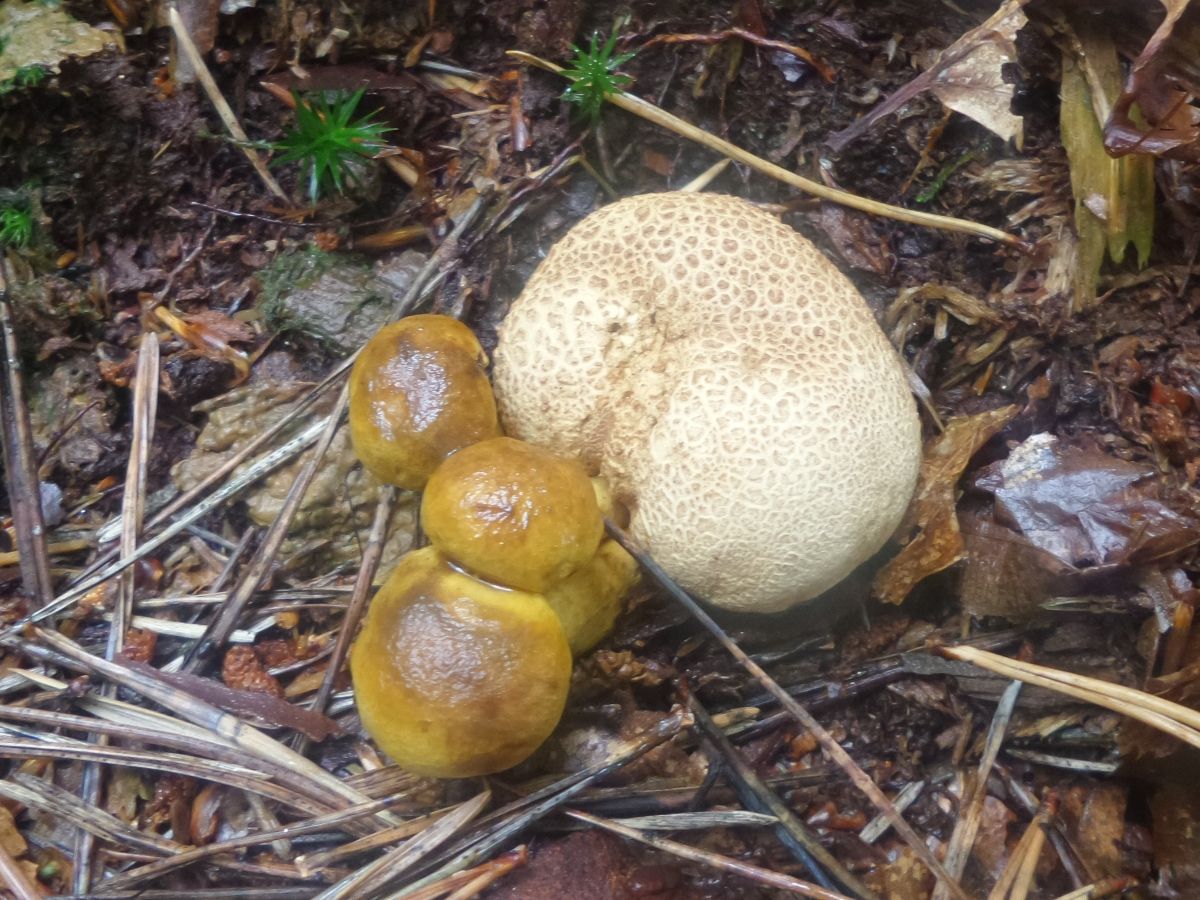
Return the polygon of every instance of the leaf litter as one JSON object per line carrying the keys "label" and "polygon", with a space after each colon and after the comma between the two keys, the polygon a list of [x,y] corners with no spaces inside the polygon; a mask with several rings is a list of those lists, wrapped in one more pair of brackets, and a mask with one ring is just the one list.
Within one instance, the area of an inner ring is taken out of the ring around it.
{"label": "leaf litter", "polygon": [[[288,253],[360,245],[386,265],[395,241],[428,240],[436,254],[413,277],[379,289],[387,307],[423,300],[467,318],[488,346],[507,303],[555,236],[599,201],[595,170],[621,193],[677,187],[711,169],[714,159],[673,136],[606,110],[597,133],[578,136],[555,98],[562,85],[500,62],[513,46],[560,55],[570,43],[611,31],[603,10],[433,7],[370,19],[326,18],[300,3],[289,21],[205,11],[215,29],[209,61],[220,85],[252,85],[286,58],[265,37],[290,36],[291,74],[351,92],[365,86],[397,149],[379,188],[383,193],[336,200],[304,222],[267,193],[187,89],[112,51],[91,61],[63,61],[60,84],[95,96],[110,116],[95,122],[69,93],[0,97],[0,118],[26,141],[0,146],[7,185],[36,177],[50,237],[80,262],[9,255],[5,283],[15,274],[49,313],[17,320],[44,416],[32,434],[8,430],[33,475],[66,497],[63,523],[52,525],[51,548],[79,538],[84,548],[54,555],[49,566],[65,615],[42,630],[8,635],[1,749],[16,835],[0,873],[10,889],[90,887],[202,893],[212,886],[249,896],[379,893],[469,896],[509,884],[563,883],[598,896],[771,896],[842,867],[860,896],[929,897],[935,882],[893,828],[866,842],[858,831],[877,813],[820,748],[697,626],[647,585],[616,634],[580,669],[568,718],[542,754],[494,784],[430,783],[389,767],[359,731],[347,680],[329,661],[366,600],[391,509],[359,476],[334,437],[280,544],[261,552],[296,478],[296,457],[325,427],[308,391],[358,347],[283,328],[253,306],[260,269]],[[1184,895],[1195,885],[1186,842],[1199,801],[1180,782],[1188,733],[1115,716],[1124,696],[1170,702],[1165,711],[1196,706],[1197,642],[1192,625],[1197,529],[1191,487],[1200,471],[1190,238],[1194,174],[1188,68],[1178,63],[1194,27],[1184,4],[1164,4],[1162,21],[1134,15],[1110,48],[1075,48],[1088,91],[1114,54],[1131,75],[1092,119],[1090,145],[1157,155],[1159,227],[1141,273],[1112,249],[1129,235],[1143,257],[1150,237],[1114,227],[1119,202],[1147,204],[1110,178],[1103,193],[1076,182],[1058,97],[1056,4],[1012,3],[943,21],[851,4],[834,14],[751,4],[707,34],[687,19],[633,20],[622,53],[662,39],[626,63],[638,90],[670,111],[763,155],[787,145],[802,164],[830,134],[856,137],[824,168],[824,178],[891,202],[920,192],[947,214],[1020,230],[1033,255],[860,216],[839,216],[734,167],[711,171],[712,188],[751,196],[836,250],[886,321],[945,431],[932,431],[903,546],[839,588],[854,623],[833,612],[838,597],[771,622],[719,622],[776,682],[814,709],[829,740],[900,806],[907,822],[937,853],[974,828],[960,872],[969,895],[1084,896],[1137,883],[1152,895]],[[136,365],[151,333],[163,348],[154,451],[129,476],[147,478],[145,558],[114,550]],[[131,572],[133,625],[120,639],[140,663],[103,659],[118,593],[94,581],[104,567]],[[238,88],[236,108],[251,134],[277,140],[288,111],[267,91]],[[796,818],[787,828],[728,825],[769,788]],[[211,658],[188,653],[236,593],[246,603]],[[5,622],[21,621],[37,602],[20,592],[29,543],[2,572],[11,588]],[[131,171],[79,163],[146,141],[157,164]],[[799,44],[831,74],[757,63],[757,54]],[[799,871],[790,841],[804,828],[834,865]],[[261,486],[226,487],[254,457],[276,468],[265,503]],[[728,743],[680,712],[682,679]],[[1102,223],[1111,262],[1087,252],[1086,213]],[[86,759],[108,800],[96,807],[80,791]],[[162,543],[161,502],[190,519]],[[685,830],[684,810],[719,809],[704,831]],[[1029,678],[1007,716],[995,712],[1013,678]],[[139,48],[162,41],[114,17]],[[967,637],[962,663],[930,654]],[[97,376],[50,382],[57,365]],[[171,487],[167,469],[194,465],[196,474]],[[204,464],[193,446],[221,445],[221,458]],[[392,537],[412,540],[412,517],[401,515]],[[948,117],[918,97],[923,88],[956,113]],[[1080,303],[1079,278],[1093,279],[1096,300]],[[277,169],[295,198],[303,173]],[[1063,693],[1061,674],[1094,676]],[[1127,798],[1148,789],[1149,814]]]}

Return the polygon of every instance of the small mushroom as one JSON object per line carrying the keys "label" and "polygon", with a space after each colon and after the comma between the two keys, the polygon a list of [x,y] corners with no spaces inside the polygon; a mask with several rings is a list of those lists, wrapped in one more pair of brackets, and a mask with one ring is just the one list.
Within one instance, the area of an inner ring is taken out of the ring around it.
{"label": "small mushroom", "polygon": [[411,490],[421,489],[435,468],[448,456],[465,446],[500,434],[495,403],[486,373],[486,355],[471,330],[456,319],[440,315],[415,315],[383,327],[365,346],[350,375],[349,426],[354,450],[365,467],[381,480]]}
{"label": "small mushroom", "polygon": [[427,547],[405,555],[374,597],[349,659],[357,707],[365,729],[398,764],[415,773],[435,777],[467,777],[500,771],[523,761],[551,734],[563,712],[571,675],[571,653],[559,619],[541,595],[497,588],[456,570],[433,548]]}
{"label": "small mushroom", "polygon": [[913,492],[920,458],[920,423],[902,365],[857,290],[808,240],[743,200],[708,193],[646,194],[616,202],[588,216],[559,241],[534,274],[501,326],[493,377],[505,432],[581,460],[608,479],[616,496],[631,512],[630,532],[682,586],[721,608],[770,613],[818,596],[879,550],[898,524]]}
{"label": "small mushroom", "polygon": [[603,519],[593,485],[582,465],[574,459],[562,458],[540,447],[507,437],[497,437],[460,450],[439,466],[429,480],[422,499],[421,523],[431,543],[452,561],[483,579],[520,590],[541,592],[591,561],[603,536]]}

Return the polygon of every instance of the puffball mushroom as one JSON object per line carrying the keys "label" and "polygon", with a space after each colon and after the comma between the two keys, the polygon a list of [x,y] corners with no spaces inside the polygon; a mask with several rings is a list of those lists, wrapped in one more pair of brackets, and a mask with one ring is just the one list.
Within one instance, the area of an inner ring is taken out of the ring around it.
{"label": "puffball mushroom", "polygon": [[383,327],[364,347],[350,374],[349,427],[354,450],[365,467],[381,480],[411,490],[419,490],[442,460],[462,447],[500,434],[494,397],[486,373],[486,355],[472,331],[456,319],[441,315],[413,315]]}
{"label": "puffball mushroom", "polygon": [[921,452],[920,423],[902,365],[858,291],[811,243],[773,217],[734,197],[700,193],[638,195],[606,206],[579,222],[545,257],[501,325],[492,376],[505,433],[580,459],[607,479],[631,513],[630,532],[683,587],[717,606],[737,611],[776,612],[821,594],[880,549],[902,518],[914,488]]}
{"label": "puffball mushroom", "polygon": [[414,773],[435,777],[466,777],[502,771],[524,760],[550,735],[563,713],[573,665],[567,639],[557,617],[542,596],[491,586],[453,568],[432,546],[406,553],[374,598],[349,658],[357,707],[365,729],[398,764]]}

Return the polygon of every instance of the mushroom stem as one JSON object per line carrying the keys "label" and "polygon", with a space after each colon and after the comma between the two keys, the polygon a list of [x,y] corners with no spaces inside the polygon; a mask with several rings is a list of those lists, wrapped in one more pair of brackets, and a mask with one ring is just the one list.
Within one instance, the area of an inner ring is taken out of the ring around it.
{"label": "mushroom stem", "polygon": [[825,752],[888,820],[913,852],[938,879],[944,890],[957,900],[968,900],[968,896],[934,856],[923,840],[873,781],[804,706],[786,691],[733,641],[719,624],[642,549],[623,529],[606,518],[605,529],[676,602],[680,603],[802,726],[812,734]]}
{"label": "mushroom stem", "polygon": [[[986,238],[1027,253],[1032,248],[1018,237],[996,228],[967,220],[908,209],[876,201],[825,185],[794,173],[686,121],[641,98],[624,91],[617,90],[607,94],[606,99],[616,106],[691,140],[773,178],[816,197],[867,213],[919,225]],[[563,74],[563,67],[524,51],[508,50],[507,55],[555,74]]]}

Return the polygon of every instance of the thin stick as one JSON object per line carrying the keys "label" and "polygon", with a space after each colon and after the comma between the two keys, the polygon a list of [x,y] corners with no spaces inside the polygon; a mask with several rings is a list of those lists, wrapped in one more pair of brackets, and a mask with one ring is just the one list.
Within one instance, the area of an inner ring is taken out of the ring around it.
{"label": "thin stick", "polygon": [[5,376],[0,381],[0,438],[2,442],[6,481],[18,547],[23,590],[32,608],[46,608],[54,595],[47,551],[45,527],[40,497],[40,487],[28,408],[25,397],[24,378],[11,307],[9,303],[10,278],[4,253],[0,253],[0,328],[3,332],[3,357]]}
{"label": "thin stick", "polygon": [[296,778],[295,790],[306,785],[311,797],[330,806],[342,807],[365,802],[370,799],[311,761],[237,718],[193,696],[139,672],[96,657],[63,635],[40,628],[36,631],[40,640],[92,673],[109,679],[163,705],[182,718],[208,729],[229,740],[250,755],[291,772]]}
{"label": "thin stick", "polygon": [[50,603],[0,630],[0,641],[15,637],[29,625],[36,624],[65,610],[96,587],[168,542],[194,522],[206,515],[271,471],[284,463],[318,437],[326,422],[322,420],[312,424],[303,432],[278,449],[261,457],[240,477],[226,484],[191,508],[154,537],[143,542],[132,556],[119,558],[97,573],[78,583]]}
{"label": "thin stick", "polygon": [[387,532],[396,497],[396,489],[390,485],[382,487],[377,504],[375,517],[349,603],[322,682],[311,705],[313,712],[324,713],[333,692],[335,681],[344,664],[351,643],[355,635],[384,549]]}
{"label": "thin stick", "polygon": [[820,886],[832,890],[835,886],[829,875],[853,894],[865,898],[874,897],[873,893],[844,867],[809,831],[793,812],[762,780],[717,726],[699,701],[688,691],[687,695],[689,707],[696,719],[697,725],[707,740],[719,752],[719,757],[727,766],[735,788],[743,805],[755,812],[769,813],[776,818],[775,831],[781,842],[809,871]]}
{"label": "thin stick", "polygon": [[988,900],[1025,900],[1045,839],[1044,827],[1048,814],[1045,805],[1033,819],[1020,839],[993,889],[988,896]]}
{"label": "thin stick", "polygon": [[318,896],[317,900],[347,900],[352,897],[365,897],[373,894],[386,883],[422,861],[425,857],[473,820],[491,799],[491,790],[484,790],[474,798],[462,804],[397,849],[382,855],[373,862],[359,869]]}
{"label": "thin stick", "polygon": [[[987,794],[986,785],[1006,733],[1021,687],[1020,681],[1013,681],[1004,691],[993,717],[975,775],[968,781],[959,815],[954,828],[944,862],[947,871],[956,878],[961,877],[976,839],[981,822],[981,815]],[[945,900],[940,884],[933,894],[933,900]]]}
{"label": "thin stick", "polygon": [[384,811],[404,799],[402,794],[358,804],[337,812],[282,827],[274,831],[247,835],[199,847],[187,849],[174,856],[147,864],[109,879],[104,882],[105,892],[128,889],[151,879],[158,879],[170,872],[218,854],[321,831],[332,830],[338,826],[362,817]]}
{"label": "thin stick", "polygon": [[239,142],[240,147],[266,188],[279,199],[288,202],[287,195],[271,174],[257,152],[249,144],[249,139],[222,94],[194,43],[176,7],[173,3],[168,9],[168,20],[179,46],[193,68],[200,83],[230,135]]}
{"label": "thin stick", "polygon": [[[753,154],[674,115],[647,101],[623,91],[613,91],[604,98],[614,105],[704,146],[768,176],[814,196],[860,211],[918,225],[983,237],[1029,253],[1030,249],[1020,238],[995,228],[966,220],[906,209],[872,200],[805,178]],[[564,68],[523,51],[509,50],[507,55],[556,74],[563,74]]]}
{"label": "thin stick", "polygon": [[1096,900],[1126,891],[1138,884],[1137,879],[1125,876],[1102,880],[1089,885],[1083,886],[1066,894],[1059,896],[1056,900]]}
{"label": "thin stick", "polygon": [[678,192],[698,192],[702,191],[729,166],[732,160],[727,157],[715,163],[695,178],[680,188]]}
{"label": "thin stick", "polygon": [[682,858],[743,876],[763,884],[821,900],[851,900],[846,896],[784,874],[709,852],[665,838],[650,836],[615,821],[568,809],[565,813],[575,819]]}
{"label": "thin stick", "polygon": [[854,785],[869,798],[878,811],[886,815],[896,832],[957,900],[970,900],[966,894],[934,856],[923,840],[901,815],[882,791],[803,705],[789,694],[733,641],[711,616],[685,591],[668,576],[657,563],[618,526],[606,519],[606,531],[637,559],[642,568],[698,621],[780,704],[790,714],[814,736],[824,751],[846,774]]}
{"label": "thin stick", "polygon": [[1047,667],[1015,660],[971,647],[956,645],[939,649],[944,655],[969,662],[980,667],[1030,684],[1034,684],[1112,710],[1163,731],[1200,749],[1200,712],[1142,691]]}

